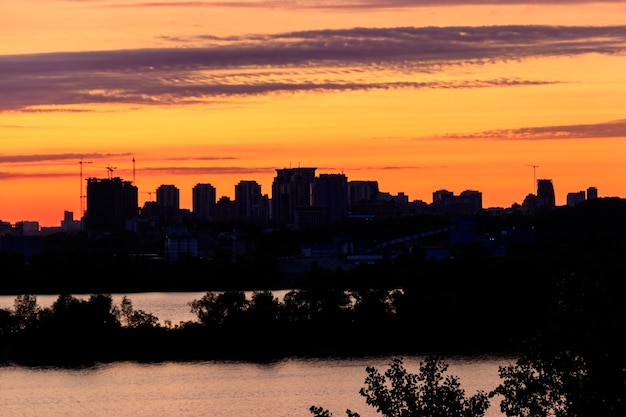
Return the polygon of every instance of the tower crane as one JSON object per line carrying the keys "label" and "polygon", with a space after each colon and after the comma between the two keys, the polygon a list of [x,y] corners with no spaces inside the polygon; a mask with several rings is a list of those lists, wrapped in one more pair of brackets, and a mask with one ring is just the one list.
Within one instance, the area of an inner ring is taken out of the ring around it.
{"label": "tower crane", "polygon": [[536,170],[538,167],[538,165],[526,165],[533,168],[533,189],[532,187],[533,192],[534,192],[536,184]]}
{"label": "tower crane", "polygon": [[113,167],[109,165],[107,165],[106,169],[107,169],[109,173],[108,178],[111,179],[112,179],[113,175],[113,171],[118,168],[117,167]]}
{"label": "tower crane", "polygon": [[84,201],[85,197],[84,193],[83,176],[83,164],[90,164],[93,162],[89,161],[85,161],[81,158],[79,162],[80,168],[80,217],[84,216]]}
{"label": "tower crane", "polygon": [[[108,179],[111,179],[113,176],[113,172],[118,168],[110,165],[105,166],[97,165],[92,165],[93,167],[98,168],[103,168],[107,170],[108,171],[107,176]],[[91,163],[90,161],[89,163]]]}

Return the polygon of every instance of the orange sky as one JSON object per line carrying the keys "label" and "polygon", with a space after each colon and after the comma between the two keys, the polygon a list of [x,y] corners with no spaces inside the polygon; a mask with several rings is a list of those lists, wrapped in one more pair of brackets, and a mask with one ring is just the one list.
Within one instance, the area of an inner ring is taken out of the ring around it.
{"label": "orange sky", "polygon": [[565,204],[565,194],[596,186],[600,196],[626,196],[623,172],[626,160],[626,25],[626,4],[619,2],[428,1],[421,0],[182,2],[20,0],[0,4],[0,221],[37,220],[43,226],[59,226],[64,210],[79,214],[82,177],[107,177],[112,166],[115,174],[138,185],[141,206],[161,184],[175,184],[180,190],[182,208],[191,208],[191,188],[198,183],[213,183],[219,196],[234,197],[234,185],[241,180],[257,180],[269,197],[276,168],[317,167],[317,173],[345,173],[349,180],[378,180],[381,191],[407,194],[411,200],[432,201],[432,192],[443,188],[457,194],[468,189],[482,191],[484,207],[508,207],[534,191],[534,177],[553,179],[558,204]]}

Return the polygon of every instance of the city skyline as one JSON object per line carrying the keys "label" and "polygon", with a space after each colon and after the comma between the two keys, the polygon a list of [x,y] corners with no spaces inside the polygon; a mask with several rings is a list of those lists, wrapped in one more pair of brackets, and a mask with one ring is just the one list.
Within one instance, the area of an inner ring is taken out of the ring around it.
{"label": "city skyline", "polygon": [[[186,211],[202,218],[210,220],[213,216],[212,211],[222,198],[226,198],[235,204],[238,187],[243,186],[247,188],[254,186],[259,197],[266,197],[268,206],[273,204],[275,193],[280,197],[282,179],[286,172],[297,171],[310,171],[310,185],[313,186],[314,180],[324,180],[331,177],[342,177],[346,183],[346,192],[349,184],[364,183],[375,183],[378,194],[374,199],[381,201],[398,198],[409,203],[419,202],[428,205],[435,205],[441,203],[440,199],[444,196],[459,198],[469,193],[480,195],[481,209],[510,209],[516,205],[523,206],[528,196],[546,198],[546,184],[549,188],[548,202],[553,207],[575,205],[587,199],[594,199],[602,196],[597,187],[591,185],[567,191],[562,199],[557,197],[552,179],[534,178],[535,190],[520,197],[517,201],[505,206],[491,206],[482,204],[484,197],[482,191],[475,188],[460,190],[453,190],[442,188],[431,191],[428,199],[423,200],[413,198],[402,191],[392,193],[379,187],[377,179],[361,180],[352,180],[343,173],[316,173],[317,168],[311,167],[275,168],[275,176],[272,180],[269,190],[265,190],[259,182],[253,179],[239,181],[233,185],[235,197],[219,193],[211,183],[201,182],[194,184],[189,191],[192,201],[188,207],[180,203],[181,189],[175,184],[160,184],[155,191],[150,193],[151,197],[141,204],[137,201],[136,214],[140,215],[142,208],[152,209],[146,203],[157,204],[163,208]],[[66,208],[57,220],[49,224],[43,224],[37,219],[22,219],[12,222],[0,217],[0,222],[13,224],[37,222],[41,228],[57,228],[65,221],[71,221],[66,217],[71,214],[73,222],[81,220],[81,214]],[[133,181],[110,175],[105,178],[88,177],[83,180],[92,185],[122,184],[128,187],[135,187],[137,196],[141,194],[141,190],[133,185]],[[109,216],[100,210],[108,211],[112,210],[107,202],[97,203],[98,212],[91,212],[91,219]],[[82,207],[87,215],[89,192],[85,190],[83,196]],[[311,189],[308,201],[299,204],[320,205],[313,201],[315,190]],[[209,200],[213,200],[214,208],[203,207]],[[348,194],[343,197],[347,203],[355,199]],[[286,223],[293,219],[279,219],[274,216],[273,220]],[[247,213],[246,218],[253,219],[254,215]],[[368,200],[373,196],[361,196],[361,198]],[[323,205],[331,204],[330,200]],[[279,209],[275,205],[274,212]],[[268,220],[272,217],[267,213]],[[129,205],[128,210],[134,210]],[[135,217],[130,214],[127,218]],[[244,200],[249,198],[243,195]],[[363,191],[359,187],[358,192]]]}
{"label": "city skyline", "polygon": [[316,165],[318,174],[344,173],[351,180],[377,180],[381,190],[428,202],[434,190],[481,190],[485,207],[508,207],[536,191],[535,179],[551,178],[555,183],[557,205],[566,205],[566,194],[597,186],[603,196],[626,195],[621,173],[626,165],[626,136],[624,67],[626,63],[626,9],[622,2],[562,1],[433,1],[309,0],[294,2],[172,2],[29,0],[0,4],[0,24],[3,40],[0,46],[0,220],[11,222],[34,220],[45,226],[57,226],[65,211],[81,213],[84,179],[116,176],[136,183],[140,206],[151,199],[160,184],[175,184],[181,190],[180,207],[191,208],[193,185],[211,182],[219,195],[234,198],[234,186],[241,180],[256,180],[269,195],[276,169]]}

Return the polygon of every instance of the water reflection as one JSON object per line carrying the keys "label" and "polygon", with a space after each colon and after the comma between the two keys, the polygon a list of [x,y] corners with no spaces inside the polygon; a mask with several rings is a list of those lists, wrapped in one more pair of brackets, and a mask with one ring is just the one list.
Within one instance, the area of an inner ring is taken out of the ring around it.
{"label": "water reflection", "polygon": [[[364,417],[379,417],[375,410],[368,406],[358,392],[364,384],[367,366],[374,366],[384,372],[392,358],[388,357],[369,357],[354,359],[287,359],[266,364],[210,361],[182,363],[172,362],[149,364],[125,362],[97,366],[83,369],[31,368],[8,366],[1,368],[0,397],[4,415],[88,416],[143,416],[280,417],[311,417],[308,408],[312,405],[322,406],[337,416],[345,415],[346,407]],[[498,366],[510,363],[513,358],[489,356],[471,359],[460,357],[448,358],[450,374],[458,376],[465,394],[473,394],[477,389],[492,390],[499,382],[497,372]],[[417,372],[421,356],[404,357],[404,365],[409,372]],[[493,402],[486,417],[499,417],[498,404]]]}

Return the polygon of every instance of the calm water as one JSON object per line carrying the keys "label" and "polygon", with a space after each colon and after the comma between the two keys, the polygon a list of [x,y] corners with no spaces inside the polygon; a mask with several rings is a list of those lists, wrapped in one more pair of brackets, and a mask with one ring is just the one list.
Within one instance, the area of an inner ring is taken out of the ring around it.
{"label": "calm water", "polygon": [[[300,359],[289,359],[267,364],[258,364],[242,362],[208,362],[144,364],[129,362],[102,365],[83,369],[31,368],[11,365],[0,367],[0,416],[123,416],[137,416],[284,417],[310,417],[309,406],[316,405],[329,409],[335,416],[345,416],[346,407],[364,417],[379,417],[375,410],[365,404],[365,399],[357,393],[364,384],[367,366],[374,366],[384,373],[393,357],[375,357],[373,358],[308,360]],[[513,358],[488,356],[479,358],[452,357],[447,359],[449,373],[458,377],[467,397],[479,390],[489,391],[499,385],[498,367],[513,362]],[[150,293],[128,294],[135,308],[154,314],[162,321],[169,320],[173,323],[195,319],[186,303],[202,297],[203,293]],[[404,357],[404,366],[411,372],[417,372],[422,356]],[[493,398],[487,417],[500,417],[498,398]],[[50,306],[57,296],[37,296],[38,304],[43,307]],[[0,308],[12,307],[15,296],[0,296]],[[119,303],[124,294],[113,294],[114,302]],[[282,293],[274,293],[280,298]]]}
{"label": "calm water", "polygon": [[[168,417],[173,416],[248,417],[285,417],[312,416],[308,410],[311,405],[321,406],[330,410],[334,416],[345,416],[346,407],[366,417],[379,416],[357,392],[364,384],[366,366],[375,365],[381,372],[387,369],[390,358],[363,358],[351,360],[286,360],[268,364],[210,362],[145,364],[125,362],[75,370],[51,368],[0,367],[0,416],[99,416]],[[510,361],[506,358],[488,357],[479,359],[449,358],[449,373],[458,376],[467,396],[479,389],[490,390],[498,384],[497,367]],[[404,364],[410,372],[417,372],[420,357],[404,357]],[[493,401],[487,416],[499,417],[498,404]]]}

